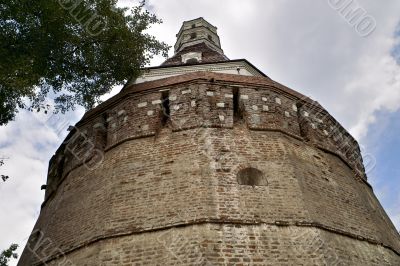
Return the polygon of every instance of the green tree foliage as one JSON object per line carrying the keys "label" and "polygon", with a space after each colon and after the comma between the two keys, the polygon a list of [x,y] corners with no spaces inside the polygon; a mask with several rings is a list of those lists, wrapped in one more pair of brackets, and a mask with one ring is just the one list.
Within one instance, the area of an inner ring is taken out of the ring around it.
{"label": "green tree foliage", "polygon": [[158,54],[167,55],[168,46],[146,32],[152,24],[162,23],[157,17],[146,10],[144,1],[131,9],[116,7],[117,0],[0,0],[0,125],[4,125],[14,118],[20,107],[33,111],[47,111],[50,107],[47,100],[51,96],[55,110],[63,112],[73,108],[77,104],[89,109],[99,102],[99,97],[111,90],[112,86],[124,84],[128,79],[138,77],[140,68],[146,65],[153,56]]}
{"label": "green tree foliage", "polygon": [[1,252],[0,257],[0,266],[8,266],[8,263],[11,258],[17,259],[18,258],[18,254],[16,253],[15,252],[18,247],[18,245],[16,244],[12,244],[8,249]]}
{"label": "green tree foliage", "polygon": [[[9,176],[1,174],[0,177],[0,181],[1,181],[5,182],[8,178],[9,180]],[[0,158],[0,167],[4,165],[4,159]]]}

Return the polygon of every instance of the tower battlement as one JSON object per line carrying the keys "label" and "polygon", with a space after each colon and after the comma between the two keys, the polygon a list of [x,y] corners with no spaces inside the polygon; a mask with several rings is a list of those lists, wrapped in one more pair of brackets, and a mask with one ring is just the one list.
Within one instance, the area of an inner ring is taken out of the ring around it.
{"label": "tower battlement", "polygon": [[[360,149],[356,141],[330,114],[317,103],[297,93],[293,94],[290,90],[274,82],[262,81],[258,78],[244,78],[233,75],[210,73],[206,75],[199,75],[199,79],[180,82],[175,77],[161,81],[168,85],[160,87],[158,81],[145,85],[150,87],[140,91],[140,86],[132,86],[126,90],[123,96],[102,105],[88,113],[76,126],[61,148],[54,157],[49,166],[50,172],[48,183],[49,187],[55,187],[54,183],[79,165],[85,164],[89,167],[95,167],[97,160],[102,159],[101,154],[126,141],[141,138],[157,138],[161,134],[165,134],[197,128],[226,128],[231,129],[236,125],[244,124],[248,130],[267,131],[276,131],[335,155],[350,167],[358,179],[366,181],[367,179],[364,169]],[[59,169],[59,160],[63,161],[63,174],[54,176],[51,169]],[[52,189],[48,189],[46,195],[50,195]],[[190,73],[190,80],[195,76]],[[236,83],[226,84],[230,81]]]}

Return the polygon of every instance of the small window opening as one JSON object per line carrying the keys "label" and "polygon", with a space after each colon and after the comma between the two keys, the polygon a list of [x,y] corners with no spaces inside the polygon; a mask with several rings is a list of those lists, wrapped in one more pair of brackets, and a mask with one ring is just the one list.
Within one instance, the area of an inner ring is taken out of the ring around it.
{"label": "small window opening", "polygon": [[[35,229],[31,234],[27,244],[32,250],[36,250],[34,249],[37,248],[38,243],[41,243],[42,242],[43,234],[39,229]],[[39,241],[40,239],[40,242]]]}
{"label": "small window opening", "polygon": [[192,24],[191,27],[194,28],[197,26],[194,24]]}
{"label": "small window opening", "polygon": [[237,180],[240,185],[257,186],[264,186],[268,185],[266,178],[264,176],[263,172],[255,168],[250,167],[240,170],[237,175]]}
{"label": "small window opening", "polygon": [[239,97],[239,90],[238,88],[234,88],[233,91],[233,110],[234,120],[237,121],[243,119],[243,115],[241,111]]}
{"label": "small window opening", "polygon": [[212,42],[213,42],[212,36],[210,35],[208,35],[208,39]]}
{"label": "small window opening", "polygon": [[198,60],[195,58],[191,58],[187,60],[186,63],[187,64],[193,64],[198,63]]}
{"label": "small window opening", "polygon": [[190,37],[191,39],[195,39],[197,36],[197,34],[195,33],[191,33]]}
{"label": "small window opening", "polygon": [[163,91],[162,94],[162,114],[161,123],[163,127],[166,124],[170,117],[170,108],[169,95],[169,91]]}
{"label": "small window opening", "polygon": [[296,103],[297,112],[297,116],[299,123],[300,135],[307,141],[309,140],[308,136],[307,127],[307,123],[303,117],[302,118],[301,112],[302,108],[302,104],[300,103]]}

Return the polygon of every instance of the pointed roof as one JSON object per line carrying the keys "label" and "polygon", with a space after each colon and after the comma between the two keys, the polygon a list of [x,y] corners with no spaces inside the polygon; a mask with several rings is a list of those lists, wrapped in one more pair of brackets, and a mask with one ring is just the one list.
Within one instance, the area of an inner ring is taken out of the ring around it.
{"label": "pointed roof", "polygon": [[[172,66],[187,65],[201,63],[213,63],[217,62],[230,61],[225,55],[218,52],[210,48],[207,44],[203,43],[199,43],[184,48],[173,56],[160,65],[163,66]],[[189,60],[192,58],[200,58],[195,60]],[[186,57],[190,58],[184,61]]]}
{"label": "pointed roof", "polygon": [[140,76],[128,82],[125,87],[135,84],[176,76],[188,73],[204,71],[218,73],[232,74],[248,76],[263,77],[269,79],[266,75],[245,59],[230,60],[224,53],[221,47],[220,39],[217,33],[217,28],[201,17],[196,19],[184,22],[181,27],[177,35],[177,40],[174,46],[175,50],[175,54],[160,65],[155,67],[149,67],[143,68]]}

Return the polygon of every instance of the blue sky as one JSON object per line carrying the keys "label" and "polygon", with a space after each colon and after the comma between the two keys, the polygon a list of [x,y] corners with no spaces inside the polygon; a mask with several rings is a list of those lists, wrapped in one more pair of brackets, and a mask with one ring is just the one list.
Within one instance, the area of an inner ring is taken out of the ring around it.
{"label": "blue sky", "polygon": [[[400,142],[399,138],[400,128],[400,23],[400,0],[386,0],[385,5],[375,0],[359,0],[355,2],[377,21],[375,31],[363,38],[351,24],[336,10],[329,5],[329,0],[318,1],[308,0],[297,1],[285,0],[230,0],[228,4],[211,0],[188,1],[184,0],[149,0],[149,7],[165,22],[152,28],[149,32],[172,46],[175,42],[175,36],[184,20],[188,20],[202,16],[217,26],[225,54],[231,59],[245,58],[273,79],[286,85],[318,101],[347,129],[359,140],[364,152],[376,160],[375,167],[367,174],[375,192],[396,226],[400,231]],[[60,119],[58,123],[49,123],[48,116],[22,111],[14,122],[0,129],[0,157],[9,157],[0,172],[11,176],[7,182],[0,182],[0,213],[4,214],[0,220],[0,249],[5,248],[11,243],[16,242],[23,246],[32,229],[39,213],[44,194],[40,187],[46,180],[48,161],[67,134],[65,125],[74,125],[84,113],[79,109],[64,116],[52,117]],[[152,65],[159,65],[164,60],[158,57],[152,61]],[[138,1],[120,0],[121,5],[129,5]],[[120,89],[114,88],[113,94]]]}
{"label": "blue sky", "polygon": [[[391,54],[396,60],[399,65],[400,63],[400,41],[399,39],[397,43],[392,49]],[[394,37],[400,39],[400,22],[397,26],[396,31],[395,29]]]}
{"label": "blue sky", "polygon": [[376,114],[376,118],[379,122],[371,125],[369,129],[369,133],[362,139],[362,143],[364,143],[367,151],[375,157],[376,161],[375,166],[369,173],[369,181],[374,188],[374,190],[385,209],[395,222],[399,225],[400,217],[400,207],[399,203],[400,195],[400,158],[399,154],[400,144],[400,140],[399,136],[400,130],[400,111],[391,113],[387,112],[380,112]]}

